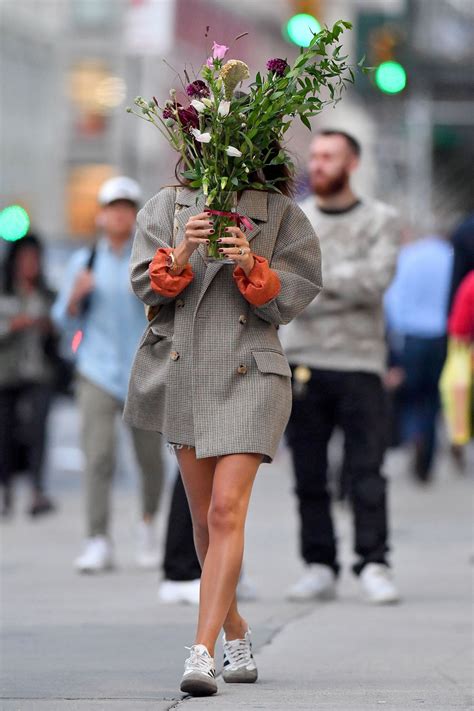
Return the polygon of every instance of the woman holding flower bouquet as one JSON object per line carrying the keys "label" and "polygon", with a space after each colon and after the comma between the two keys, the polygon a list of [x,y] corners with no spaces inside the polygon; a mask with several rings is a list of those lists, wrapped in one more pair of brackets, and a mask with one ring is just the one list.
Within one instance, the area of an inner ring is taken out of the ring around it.
{"label": "woman holding flower bouquet", "polygon": [[[269,60],[267,78],[258,75],[248,94],[235,94],[236,86],[249,75],[247,66],[238,60],[223,61],[228,48],[216,44],[201,77],[185,87],[192,103],[185,108],[174,93],[163,108],[139,98],[135,101],[145,119],[157,125],[180,154],[184,170],[177,174],[181,186],[162,189],[139,213],[131,263],[131,283],[136,294],[150,309],[150,324],[137,350],[124,417],[136,427],[162,432],[176,453],[192,515],[195,544],[202,569],[198,626],[181,684],[181,690],[196,696],[216,693],[214,649],[220,630],[224,630],[223,679],[228,683],[257,681],[257,671],[252,654],[249,625],[239,613],[235,593],[243,556],[245,522],[253,484],[260,463],[272,461],[291,412],[291,372],[278,337],[278,327],[291,321],[316,297],[321,288],[321,260],[318,240],[306,216],[291,199],[289,161],[279,142],[295,114],[304,120],[321,110],[323,101],[305,97],[311,90],[339,79],[344,59],[330,59],[331,65],[318,73],[311,62],[324,44],[335,42],[343,28],[322,31],[291,68],[284,59]],[[305,71],[309,81],[298,83]]]}

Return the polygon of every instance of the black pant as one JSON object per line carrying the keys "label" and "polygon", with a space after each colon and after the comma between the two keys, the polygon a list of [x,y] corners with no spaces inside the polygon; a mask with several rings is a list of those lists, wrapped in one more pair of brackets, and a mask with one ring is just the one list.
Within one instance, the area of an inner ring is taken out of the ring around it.
{"label": "black pant", "polygon": [[429,476],[437,446],[436,435],[437,417],[440,405],[439,396],[439,380],[446,355],[446,337],[428,338],[406,336],[401,359],[401,363],[405,373],[405,379],[400,392],[402,426],[402,438],[406,441],[415,441],[418,446],[419,457],[418,466],[418,475],[425,480]]}
{"label": "black pant", "polygon": [[27,469],[31,480],[32,488],[39,493],[44,490],[43,465],[45,449],[47,419],[52,399],[52,391],[48,385],[36,384],[0,389],[0,483],[7,487],[10,482],[12,474],[18,470]]}
{"label": "black pant", "polygon": [[331,566],[337,574],[339,568],[327,481],[328,457],[328,444],[335,427],[340,427],[344,435],[344,467],[349,484],[349,492],[354,514],[355,550],[360,559],[353,568],[357,575],[368,562],[386,563],[387,541],[386,482],[380,471],[386,444],[387,420],[385,395],[380,378],[372,373],[311,370],[311,378],[302,394],[294,393],[292,414],[287,430],[287,440],[292,452],[301,521],[301,553],[306,563],[318,563]]}
{"label": "black pant", "polygon": [[172,496],[168,520],[163,568],[166,579],[174,581],[187,581],[200,578],[201,570],[194,545],[192,521],[186,494],[180,473],[178,471]]}

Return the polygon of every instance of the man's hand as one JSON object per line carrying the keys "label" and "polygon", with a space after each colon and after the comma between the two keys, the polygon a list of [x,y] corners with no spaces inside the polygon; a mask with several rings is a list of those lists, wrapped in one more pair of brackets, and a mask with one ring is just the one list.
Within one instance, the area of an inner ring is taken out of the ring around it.
{"label": "man's hand", "polygon": [[10,331],[14,333],[19,332],[25,330],[29,328],[35,324],[36,320],[29,315],[25,313],[19,314],[11,319],[9,323]]}
{"label": "man's hand", "polygon": [[69,316],[78,316],[80,305],[84,298],[90,294],[95,289],[95,283],[94,276],[91,270],[85,269],[80,273],[76,279],[67,309]]}

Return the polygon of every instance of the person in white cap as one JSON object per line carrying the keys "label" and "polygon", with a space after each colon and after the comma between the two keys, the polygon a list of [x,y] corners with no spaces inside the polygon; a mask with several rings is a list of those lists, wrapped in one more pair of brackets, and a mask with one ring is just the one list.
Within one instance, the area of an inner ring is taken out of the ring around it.
{"label": "person in white cap", "polygon": [[[97,219],[103,233],[95,246],[82,249],[74,254],[66,272],[64,284],[53,307],[53,319],[58,326],[76,332],[76,342],[82,337],[76,356],[78,398],[82,422],[82,441],[86,471],[86,507],[87,535],[83,552],[74,562],[78,572],[95,572],[113,567],[114,559],[110,533],[110,497],[116,450],[116,421],[123,408],[132,361],[138,343],[147,323],[143,306],[131,291],[129,279],[129,260],[137,210],[141,201],[141,189],[137,182],[127,176],[110,178],[101,187],[98,197],[101,208]],[[163,476],[160,435],[132,428],[132,436],[142,482],[142,513],[137,542],[137,563],[144,568],[156,568],[160,563],[152,525],[160,500]]]}

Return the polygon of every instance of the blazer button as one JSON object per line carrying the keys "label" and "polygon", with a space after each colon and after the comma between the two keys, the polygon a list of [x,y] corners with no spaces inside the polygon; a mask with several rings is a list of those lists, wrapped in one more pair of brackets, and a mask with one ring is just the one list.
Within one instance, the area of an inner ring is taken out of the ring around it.
{"label": "blazer button", "polygon": [[245,325],[247,322],[247,317],[244,315],[240,315],[239,318],[239,323],[243,325]]}
{"label": "blazer button", "polygon": [[176,305],[179,309],[180,308],[184,307],[185,303],[183,299],[179,299],[176,301]]}
{"label": "blazer button", "polygon": [[247,366],[246,366],[242,364],[238,367],[237,372],[238,374],[243,375],[247,374],[248,370]]}
{"label": "blazer button", "polygon": [[170,354],[170,356],[171,360],[176,361],[179,359],[180,355],[177,351],[172,351]]}

